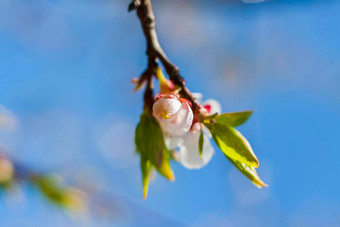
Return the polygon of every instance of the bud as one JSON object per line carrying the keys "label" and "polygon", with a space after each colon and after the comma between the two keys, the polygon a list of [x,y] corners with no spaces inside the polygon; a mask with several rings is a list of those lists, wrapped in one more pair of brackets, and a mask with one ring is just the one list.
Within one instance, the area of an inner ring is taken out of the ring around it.
{"label": "bud", "polygon": [[166,94],[170,93],[174,91],[175,87],[174,83],[170,80],[166,79],[163,73],[161,68],[159,67],[158,66],[155,70],[155,74],[159,81],[160,91],[162,94]]}
{"label": "bud", "polygon": [[171,136],[179,136],[185,134],[190,128],[192,124],[193,120],[193,113],[190,106],[187,101],[181,100],[174,94],[169,94],[160,98],[154,103],[153,108],[153,114],[158,120],[160,124],[163,131],[167,134]]}

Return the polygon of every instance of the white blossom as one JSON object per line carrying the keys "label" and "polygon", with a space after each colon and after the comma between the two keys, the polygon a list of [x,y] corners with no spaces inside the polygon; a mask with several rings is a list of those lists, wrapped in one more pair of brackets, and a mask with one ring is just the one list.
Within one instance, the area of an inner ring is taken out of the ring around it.
{"label": "white blossom", "polygon": [[179,162],[185,167],[189,169],[199,169],[203,167],[208,164],[214,154],[214,150],[209,139],[208,135],[204,134],[203,139],[203,149],[201,157],[199,154],[199,150],[198,145],[201,127],[205,127],[199,123],[195,123],[189,131],[184,135],[180,137],[171,137],[165,136],[165,141],[166,145],[169,150],[174,150],[178,147],[179,152],[176,152],[179,158]]}
{"label": "white blossom", "polygon": [[169,94],[161,98],[154,103],[153,108],[153,115],[157,118],[164,133],[170,136],[179,136],[185,134],[190,128],[192,124],[193,118],[193,113],[190,106],[189,106],[188,102],[183,101],[182,103],[175,94]]}
{"label": "white blossom", "polygon": [[191,130],[183,136],[183,143],[179,146],[180,162],[183,166],[189,169],[199,169],[203,167],[209,163],[214,153],[214,149],[210,142],[210,140],[208,136],[204,134],[203,137],[203,149],[201,157],[199,154],[199,148],[198,146],[200,134],[200,129],[198,131],[197,128],[201,128],[200,127],[200,123],[195,123],[194,127],[193,125],[193,130]]}
{"label": "white blossom", "polygon": [[203,107],[206,108],[209,113],[209,114],[213,114],[218,113],[216,114],[221,114],[221,106],[219,102],[213,99],[209,99],[205,101],[202,104]]}
{"label": "white blossom", "polygon": [[[153,107],[153,114],[159,121],[162,128],[165,133],[165,141],[166,145],[169,150],[174,150],[178,149],[179,162],[185,167],[189,169],[200,169],[209,163],[214,153],[214,149],[210,141],[211,135],[210,131],[202,124],[198,122],[192,125],[193,116],[192,111],[187,102],[181,102],[176,95],[169,94],[156,101]],[[202,102],[201,106],[205,109],[207,114],[221,113],[221,106],[216,100],[210,99]],[[202,129],[203,131],[203,146],[202,155],[199,154],[199,138]],[[193,93],[194,96],[200,103],[202,99],[202,94],[198,93]]]}
{"label": "white blossom", "polygon": [[196,98],[198,102],[201,102],[201,105],[206,109],[209,114],[214,114],[216,113],[221,114],[221,106],[219,102],[217,100],[211,99],[206,100],[202,102],[203,95],[200,93],[199,93],[196,92],[191,94]]}

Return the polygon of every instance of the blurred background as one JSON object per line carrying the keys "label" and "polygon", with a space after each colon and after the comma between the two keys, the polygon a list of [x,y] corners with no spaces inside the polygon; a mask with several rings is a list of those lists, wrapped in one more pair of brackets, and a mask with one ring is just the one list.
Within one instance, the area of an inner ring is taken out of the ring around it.
{"label": "blurred background", "polygon": [[270,187],[259,190],[234,168],[217,148],[212,160],[204,169],[191,171],[176,163],[171,163],[177,179],[172,183],[157,175],[150,186],[148,199],[143,202],[139,158],[134,151],[134,130],[142,110],[142,92],[133,94],[130,79],[139,76],[146,66],[145,42],[136,13],[127,13],[128,0],[0,0],[0,112],[7,120],[0,132],[1,148],[18,162],[35,171],[59,174],[81,190],[96,191],[96,196],[88,214],[71,214],[50,203],[38,192],[25,184],[13,191],[0,193],[0,226],[79,226],[330,226],[340,226],[339,170],[340,108],[340,13],[340,2],[335,0],[273,0],[250,5],[238,0],[173,0],[153,1],[159,39],[171,60],[179,66],[191,91],[204,93],[203,99],[216,98],[222,105],[223,113],[254,109],[254,114],[247,123],[239,128],[249,141],[260,161],[259,174]]}

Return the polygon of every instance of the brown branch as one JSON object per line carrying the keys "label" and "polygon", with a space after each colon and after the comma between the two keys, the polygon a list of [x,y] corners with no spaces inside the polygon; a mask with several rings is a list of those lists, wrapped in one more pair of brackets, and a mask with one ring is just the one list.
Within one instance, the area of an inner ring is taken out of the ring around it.
{"label": "brown branch", "polygon": [[156,59],[154,58],[150,59],[149,57],[148,62],[148,67],[146,71],[145,70],[146,76],[146,87],[144,93],[144,108],[148,108],[150,109],[152,113],[152,108],[154,101],[153,82],[153,76],[152,78],[154,68],[157,67]]}
{"label": "brown branch", "polygon": [[149,65],[148,63],[148,70],[155,62],[157,65],[157,59],[161,62],[170,78],[174,83],[177,86],[181,88],[180,93],[183,97],[187,99],[192,103],[192,107],[194,111],[199,111],[200,105],[190,92],[185,85],[185,80],[181,75],[178,67],[171,62],[166,55],[160,45],[155,28],[155,19],[152,7],[151,0],[133,0],[129,7],[129,11],[136,9],[138,17],[141,23],[143,30],[147,43],[147,49],[146,53],[148,56]]}

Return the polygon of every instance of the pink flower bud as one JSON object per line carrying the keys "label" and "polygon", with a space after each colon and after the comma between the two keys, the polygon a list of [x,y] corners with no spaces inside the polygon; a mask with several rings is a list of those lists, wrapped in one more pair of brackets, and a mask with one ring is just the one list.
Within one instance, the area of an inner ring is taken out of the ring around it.
{"label": "pink flower bud", "polygon": [[193,118],[193,113],[188,103],[188,102],[180,100],[175,94],[169,94],[160,98],[154,103],[153,108],[153,114],[158,120],[163,131],[167,134],[171,136],[179,136],[185,134],[190,128],[192,124]]}

